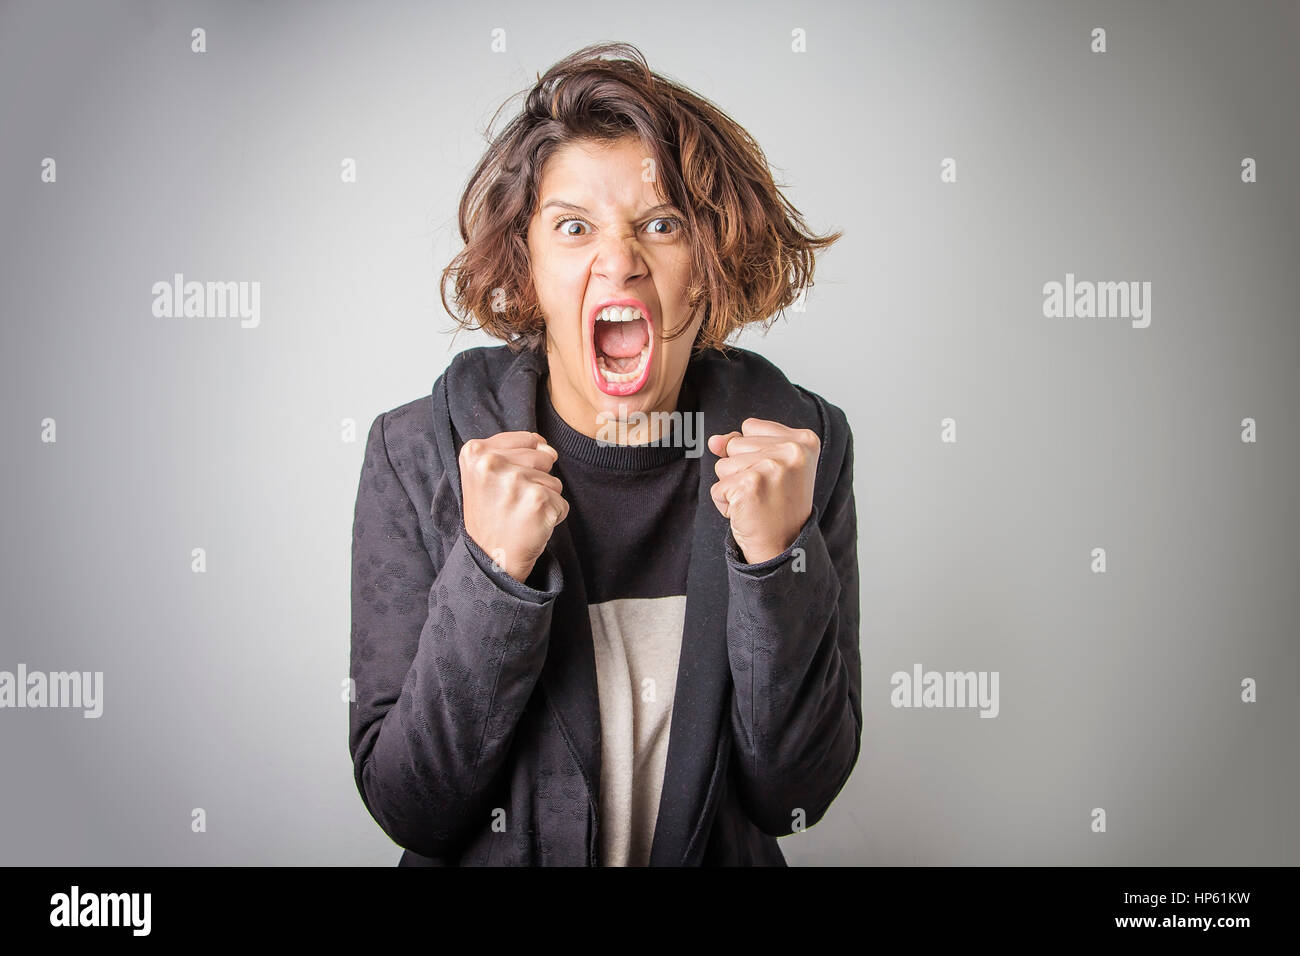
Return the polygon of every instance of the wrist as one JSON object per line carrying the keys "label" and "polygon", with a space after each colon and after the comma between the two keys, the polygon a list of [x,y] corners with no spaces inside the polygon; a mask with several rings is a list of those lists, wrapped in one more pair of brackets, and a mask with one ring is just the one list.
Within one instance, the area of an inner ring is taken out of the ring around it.
{"label": "wrist", "polygon": [[737,541],[738,549],[747,564],[760,564],[770,560],[786,552],[790,546],[780,547],[770,544],[753,543],[745,544]]}
{"label": "wrist", "polygon": [[508,564],[502,569],[508,574],[522,584],[526,584],[536,563],[535,561],[524,564]]}

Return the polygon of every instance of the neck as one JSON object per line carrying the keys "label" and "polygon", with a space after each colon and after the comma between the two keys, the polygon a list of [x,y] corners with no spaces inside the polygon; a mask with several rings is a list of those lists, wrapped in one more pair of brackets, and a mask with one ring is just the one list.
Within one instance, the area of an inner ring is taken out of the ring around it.
{"label": "neck", "polygon": [[[545,383],[548,397],[557,414],[574,430],[593,439],[613,440],[625,445],[641,445],[660,440],[669,420],[667,415],[654,415],[655,411],[669,413],[676,410],[681,390],[680,380],[662,404],[665,407],[634,408],[629,405],[624,413],[622,409],[602,412],[580,397],[564,393],[557,394],[553,377],[547,372]],[[643,412],[620,428],[619,421],[637,411]]]}

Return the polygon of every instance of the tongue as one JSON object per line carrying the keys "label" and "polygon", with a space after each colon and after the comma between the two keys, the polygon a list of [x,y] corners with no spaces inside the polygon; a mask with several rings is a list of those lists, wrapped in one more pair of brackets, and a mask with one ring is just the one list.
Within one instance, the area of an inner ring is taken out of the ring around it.
{"label": "tongue", "polygon": [[620,322],[597,321],[595,328],[594,337],[596,350],[608,358],[632,359],[636,357],[646,345],[649,337],[646,323],[644,319],[638,321]]}

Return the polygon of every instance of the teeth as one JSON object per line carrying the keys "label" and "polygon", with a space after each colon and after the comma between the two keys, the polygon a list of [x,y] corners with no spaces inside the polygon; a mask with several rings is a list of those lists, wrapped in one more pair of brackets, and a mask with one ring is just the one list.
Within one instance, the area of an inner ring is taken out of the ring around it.
{"label": "teeth", "polygon": [[598,321],[626,322],[644,318],[641,312],[634,307],[607,307],[600,312],[597,316]]}
{"label": "teeth", "polygon": [[[628,383],[636,380],[645,369],[650,351],[649,340],[641,351],[637,367],[629,372],[620,373],[608,368],[603,355],[597,355],[597,362],[600,373],[606,382],[614,384]],[[627,306],[613,306],[602,309],[596,317],[597,321],[625,322],[644,319],[648,320],[638,308]]]}
{"label": "teeth", "polygon": [[650,351],[650,345],[648,341],[641,351],[637,367],[627,373],[619,373],[611,370],[606,367],[604,355],[597,355],[597,363],[601,374],[607,383],[626,383],[634,381],[639,377],[646,365]]}

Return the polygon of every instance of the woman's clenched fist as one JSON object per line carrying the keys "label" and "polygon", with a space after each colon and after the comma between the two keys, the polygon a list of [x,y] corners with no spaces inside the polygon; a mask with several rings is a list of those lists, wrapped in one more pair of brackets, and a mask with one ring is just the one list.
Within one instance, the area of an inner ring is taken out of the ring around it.
{"label": "woman's clenched fist", "polygon": [[540,434],[526,431],[502,432],[485,439],[471,439],[462,446],[459,456],[465,525],[471,537],[493,561],[516,580],[525,582],[546,546],[556,525],[567,517],[569,510],[559,478],[548,473],[559,455]]}

